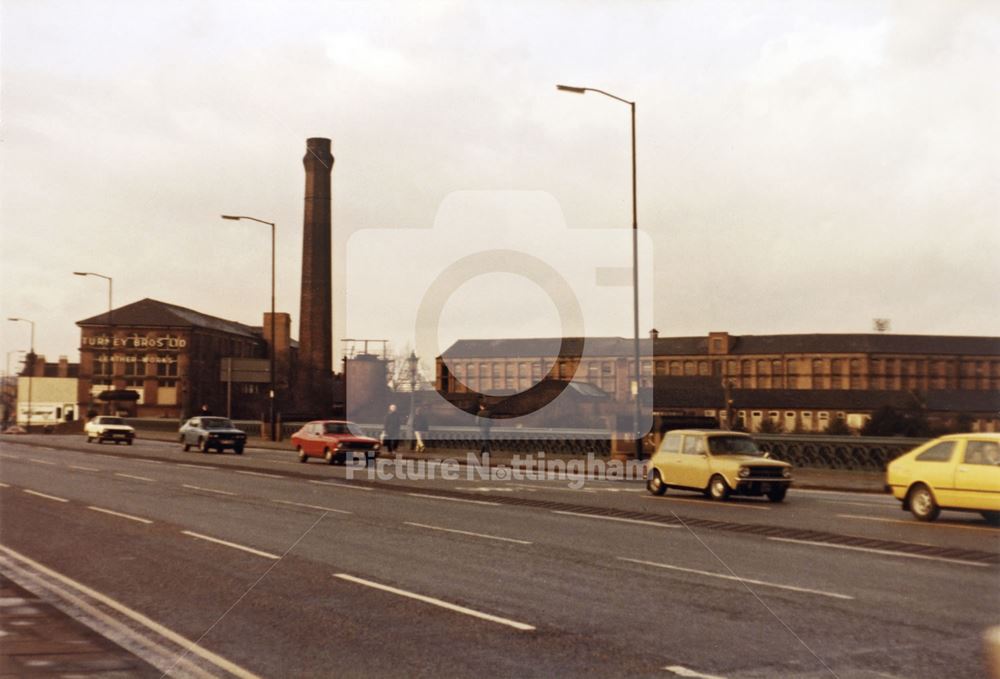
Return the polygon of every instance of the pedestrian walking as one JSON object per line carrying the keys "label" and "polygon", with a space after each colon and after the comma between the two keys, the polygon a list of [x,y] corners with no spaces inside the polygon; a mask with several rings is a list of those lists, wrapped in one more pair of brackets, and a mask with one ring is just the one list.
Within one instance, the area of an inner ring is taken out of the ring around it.
{"label": "pedestrian walking", "polygon": [[490,431],[492,424],[492,420],[489,415],[489,412],[484,403],[480,403],[477,415],[477,424],[480,435],[480,454],[490,454]]}
{"label": "pedestrian walking", "polygon": [[390,404],[385,417],[383,429],[384,441],[386,449],[389,453],[395,453],[398,447],[400,437],[401,425],[401,417],[395,404]]}
{"label": "pedestrian walking", "polygon": [[413,416],[412,427],[414,438],[414,450],[417,452],[424,452],[425,446],[423,439],[424,434],[427,430],[428,426],[427,419],[422,409],[417,409]]}

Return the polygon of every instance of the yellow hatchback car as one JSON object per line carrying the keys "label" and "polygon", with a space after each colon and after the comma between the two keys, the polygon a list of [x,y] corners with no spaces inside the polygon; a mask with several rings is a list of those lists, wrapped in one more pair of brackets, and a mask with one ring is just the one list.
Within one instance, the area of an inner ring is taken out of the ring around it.
{"label": "yellow hatchback car", "polygon": [[669,487],[701,491],[714,500],[725,500],[731,494],[758,496],[765,495],[773,502],[782,502],[791,483],[791,464],[768,458],[749,434],[718,430],[674,430],[666,433],[657,451],[650,460],[647,481],[647,490],[654,495],[662,495]]}
{"label": "yellow hatchback car", "polygon": [[886,479],[887,489],[902,502],[902,509],[911,511],[916,518],[923,521],[934,521],[942,509],[980,512],[990,523],[1000,523],[1000,433],[972,433],[950,435],[930,441],[895,459],[887,467]]}

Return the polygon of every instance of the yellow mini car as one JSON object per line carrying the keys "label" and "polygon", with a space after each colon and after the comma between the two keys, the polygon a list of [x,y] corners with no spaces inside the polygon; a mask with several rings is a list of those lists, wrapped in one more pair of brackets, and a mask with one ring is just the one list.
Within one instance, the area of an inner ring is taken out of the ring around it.
{"label": "yellow mini car", "polygon": [[785,462],[770,459],[760,450],[752,437],[744,433],[716,430],[673,430],[665,435],[657,451],[650,459],[646,490],[655,495],[662,495],[668,487],[697,490],[716,500],[724,500],[731,494],[758,496],[765,495],[773,502],[782,502],[791,483],[791,465]]}
{"label": "yellow mini car", "polygon": [[887,489],[902,502],[902,509],[911,511],[918,520],[929,521],[936,519],[942,509],[980,512],[990,523],[1000,523],[1000,433],[971,433],[945,436],[926,443],[892,461],[887,468],[886,479]]}

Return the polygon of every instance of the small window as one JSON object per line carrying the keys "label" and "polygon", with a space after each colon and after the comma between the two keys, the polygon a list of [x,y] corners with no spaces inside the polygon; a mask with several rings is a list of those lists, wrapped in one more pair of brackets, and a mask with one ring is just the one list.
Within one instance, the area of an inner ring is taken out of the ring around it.
{"label": "small window", "polygon": [[672,453],[680,453],[681,435],[672,434],[665,437],[660,447],[661,452]]}
{"label": "small window", "polygon": [[697,455],[706,452],[704,437],[700,436],[686,436],[684,439],[684,444],[683,453],[687,455]]}
{"label": "small window", "polygon": [[964,459],[965,464],[995,466],[1000,464],[1000,444],[990,441],[969,441],[966,445],[966,449]]}
{"label": "small window", "polygon": [[935,445],[916,456],[915,460],[922,462],[947,462],[951,459],[955,445],[955,441],[945,441]]}

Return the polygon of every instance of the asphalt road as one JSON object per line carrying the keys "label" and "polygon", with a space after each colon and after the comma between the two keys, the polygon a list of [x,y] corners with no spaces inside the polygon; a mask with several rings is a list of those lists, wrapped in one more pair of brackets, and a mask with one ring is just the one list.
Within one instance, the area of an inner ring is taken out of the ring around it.
{"label": "asphalt road", "polygon": [[429,480],[376,478],[346,481],[344,467],[298,463],[292,452],[250,449],[243,455],[183,453],[176,444],[141,441],[132,446],[85,444],[80,437],[24,437],[3,440],[0,456],[0,566],[77,596],[80,616],[88,616],[87,603],[107,617],[103,626],[121,644],[152,657],[151,662],[171,674],[262,677],[385,676],[924,677],[984,677],[981,634],[1000,620],[1000,532],[974,515],[945,513],[937,524],[917,524],[888,496],[793,490],[781,505],[750,499],[721,504],[671,490],[664,499],[647,496],[640,482],[466,478]]}

